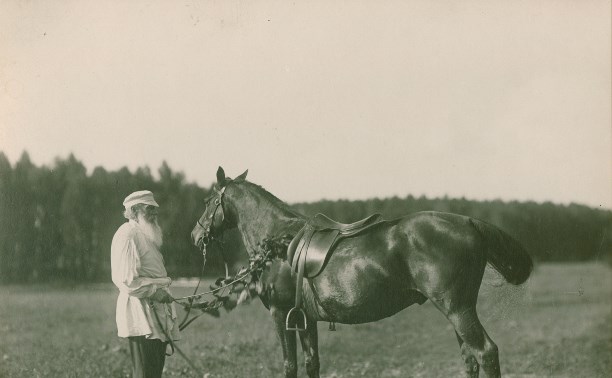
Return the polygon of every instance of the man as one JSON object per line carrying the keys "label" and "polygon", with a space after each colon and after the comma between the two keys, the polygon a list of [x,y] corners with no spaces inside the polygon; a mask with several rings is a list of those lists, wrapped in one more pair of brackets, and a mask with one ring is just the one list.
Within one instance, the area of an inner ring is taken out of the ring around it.
{"label": "man", "polygon": [[165,361],[167,342],[180,339],[173,299],[168,288],[172,281],[167,275],[160,249],[163,239],[161,230],[157,218],[159,207],[151,191],[136,191],[126,197],[123,203],[125,208],[124,216],[128,221],[119,227],[112,240],[111,255],[112,280],[119,289],[116,311],[116,320],[119,337],[128,338],[133,370],[133,377],[138,378],[161,377]]}

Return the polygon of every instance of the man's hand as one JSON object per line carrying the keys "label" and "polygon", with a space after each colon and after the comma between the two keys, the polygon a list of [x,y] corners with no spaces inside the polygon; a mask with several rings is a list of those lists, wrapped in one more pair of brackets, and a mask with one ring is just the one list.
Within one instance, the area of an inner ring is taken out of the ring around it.
{"label": "man's hand", "polygon": [[169,303],[173,301],[173,297],[165,290],[161,288],[160,288],[156,290],[156,291],[150,298],[155,301],[163,303]]}

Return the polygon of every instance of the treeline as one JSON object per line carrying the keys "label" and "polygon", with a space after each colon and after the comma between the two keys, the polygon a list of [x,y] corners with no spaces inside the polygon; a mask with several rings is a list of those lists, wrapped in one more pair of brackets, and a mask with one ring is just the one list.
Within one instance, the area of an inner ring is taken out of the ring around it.
{"label": "treeline", "polygon": [[169,271],[194,276],[200,273],[201,255],[190,241],[190,232],[203,209],[203,204],[207,191],[194,184],[185,183],[184,174],[175,172],[164,162],[158,171],[159,179],[155,179],[148,168],[140,168],[131,173],[126,167],[112,173],[98,166],[89,176],[84,165],[72,155],[65,159],[56,159],[51,167],[33,165],[27,153],[23,154],[13,167],[4,154],[0,152],[0,282],[30,282],[56,280],[95,281],[110,281],[110,243],[117,228],[124,222],[122,202],[127,195],[136,190],[148,189],[154,192],[160,206],[160,222],[164,230],[164,257]]}
{"label": "treeline", "polygon": [[[164,230],[164,245],[162,249],[167,267],[172,277],[200,275],[202,258],[199,252],[191,243],[190,232],[203,210],[203,202],[210,190],[186,181],[182,173],[173,171],[164,161],[155,178],[149,168],[140,168],[133,172],[125,168],[112,172],[98,166],[89,175],[83,164],[72,155],[64,159],[58,159],[50,166],[35,166],[25,152],[13,166],[0,151],[0,283],[31,282],[58,280],[87,281],[110,281],[110,245],[114,232],[124,222],[122,202],[126,195],[136,190],[148,189],[153,191],[160,206],[160,221]],[[479,202],[462,199],[431,199],[409,196],[405,198],[372,199],[361,201],[324,201],[296,204],[295,209],[309,216],[321,212],[340,221],[351,222],[378,211],[390,219],[421,210],[434,210],[458,213],[483,219],[499,226],[513,235],[527,247],[537,261],[577,261],[609,259],[612,245],[612,212],[576,205],[563,206],[550,203],[516,202],[507,203],[499,201]],[[212,253],[208,255],[207,273],[217,274],[224,268],[219,254]],[[235,238],[235,233],[226,242],[225,250],[235,252],[228,259],[231,264],[239,258],[241,245]]]}

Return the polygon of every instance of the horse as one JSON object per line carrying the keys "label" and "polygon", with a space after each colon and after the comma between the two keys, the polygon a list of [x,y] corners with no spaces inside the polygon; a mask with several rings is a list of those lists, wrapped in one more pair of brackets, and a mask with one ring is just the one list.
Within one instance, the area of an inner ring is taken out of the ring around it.
{"label": "horse", "polygon": [[[457,214],[428,211],[410,214],[394,220],[386,220],[338,243],[322,271],[315,277],[304,280],[301,285],[306,326],[302,332],[287,331],[286,318],[295,302],[297,285],[294,271],[286,258],[276,258],[260,278],[269,289],[260,298],[271,314],[283,353],[285,377],[297,377],[297,333],[299,333],[308,377],[319,377],[319,363],[317,325],[319,321],[355,324],[377,321],[390,316],[413,304],[430,300],[454,327],[467,377],[478,377],[481,368],[488,377],[501,377],[497,347],[483,327],[476,312],[477,297],[487,262],[509,282],[517,286],[527,280],[533,268],[532,260],[521,244],[496,226],[477,219]],[[218,167],[215,191],[206,201],[204,212],[191,233],[193,243],[202,250],[227,229],[237,228],[247,251],[251,257],[264,240],[287,234],[296,236],[309,220],[260,186],[246,180],[247,171],[233,179],[226,177],[223,167]]]}

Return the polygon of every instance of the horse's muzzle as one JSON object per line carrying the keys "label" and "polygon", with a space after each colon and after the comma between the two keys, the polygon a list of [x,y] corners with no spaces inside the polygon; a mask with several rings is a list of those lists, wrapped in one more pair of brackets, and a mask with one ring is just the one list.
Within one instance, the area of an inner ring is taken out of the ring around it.
{"label": "horse's muzzle", "polygon": [[209,241],[209,237],[205,232],[203,229],[197,229],[197,228],[192,231],[191,235],[192,241],[194,245],[201,249],[205,248],[205,246]]}

